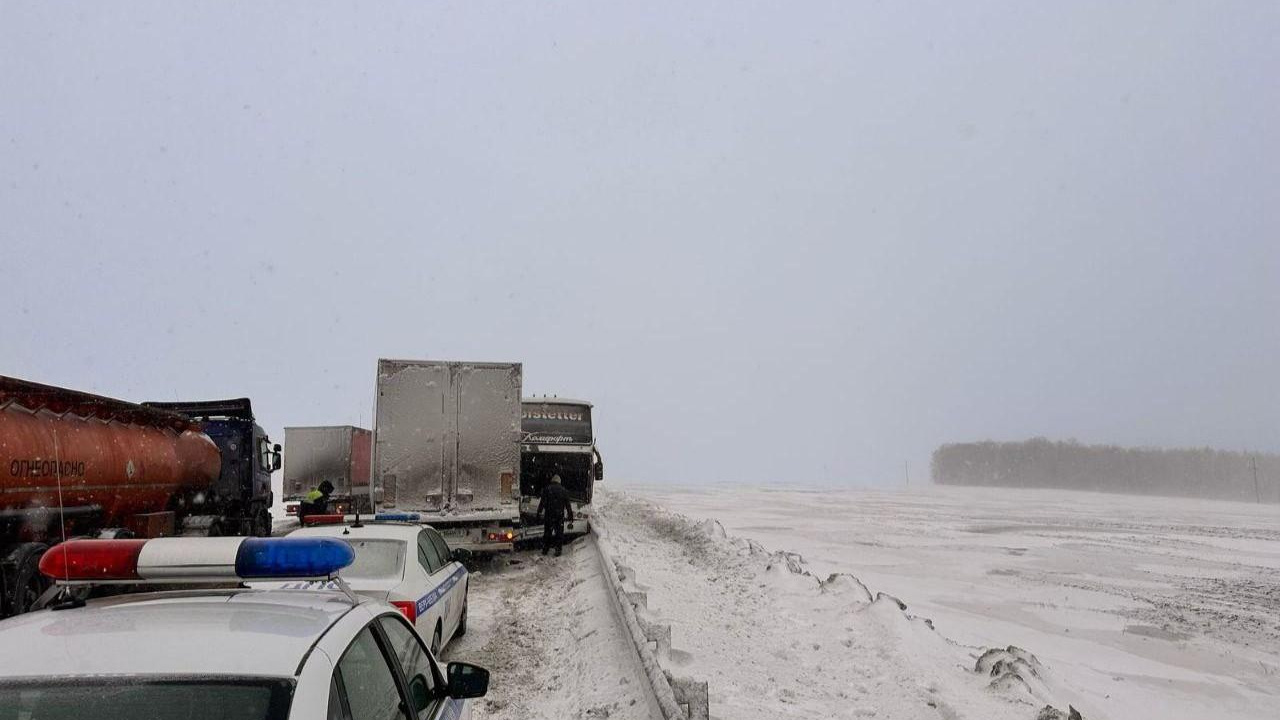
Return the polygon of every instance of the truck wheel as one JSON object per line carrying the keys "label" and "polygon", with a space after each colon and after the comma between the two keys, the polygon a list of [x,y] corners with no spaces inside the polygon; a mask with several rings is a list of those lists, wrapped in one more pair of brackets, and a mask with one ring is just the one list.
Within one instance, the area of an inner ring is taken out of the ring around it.
{"label": "truck wheel", "polygon": [[38,571],[39,560],[49,547],[41,543],[26,543],[17,550],[13,557],[16,570],[12,588],[11,605],[14,614],[26,613],[49,586],[50,582]]}
{"label": "truck wheel", "polygon": [[272,528],[272,517],[269,510],[264,507],[258,507],[254,513],[251,522],[251,535],[258,537],[267,537],[271,536]]}

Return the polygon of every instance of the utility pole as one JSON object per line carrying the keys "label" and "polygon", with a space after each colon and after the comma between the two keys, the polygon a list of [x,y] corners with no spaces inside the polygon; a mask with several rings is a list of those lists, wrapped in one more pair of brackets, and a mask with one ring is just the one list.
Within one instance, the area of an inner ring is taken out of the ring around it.
{"label": "utility pole", "polygon": [[904,473],[907,490],[910,488],[909,463],[908,461],[904,460]]}
{"label": "utility pole", "polygon": [[1260,485],[1259,484],[1257,471],[1256,454],[1251,457],[1251,461],[1254,483],[1255,481],[1255,491],[1258,503],[1261,503]]}

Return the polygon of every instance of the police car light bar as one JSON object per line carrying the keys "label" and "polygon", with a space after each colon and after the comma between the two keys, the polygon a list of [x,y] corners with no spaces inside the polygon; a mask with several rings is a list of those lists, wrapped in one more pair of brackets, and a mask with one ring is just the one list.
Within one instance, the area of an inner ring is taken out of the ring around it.
{"label": "police car light bar", "polygon": [[339,524],[345,521],[346,516],[338,512],[333,514],[320,514],[306,515],[302,520],[302,525],[306,526],[310,526],[330,524]]}
{"label": "police car light bar", "polygon": [[91,584],[217,582],[272,579],[329,579],[354,561],[354,551],[346,541],[334,538],[227,538],[161,538],[145,540],[69,540],[47,550],[39,562],[39,571],[60,584]]}
{"label": "police car light bar", "polygon": [[394,512],[381,512],[374,515],[374,520],[380,522],[419,522],[422,516],[418,513]]}

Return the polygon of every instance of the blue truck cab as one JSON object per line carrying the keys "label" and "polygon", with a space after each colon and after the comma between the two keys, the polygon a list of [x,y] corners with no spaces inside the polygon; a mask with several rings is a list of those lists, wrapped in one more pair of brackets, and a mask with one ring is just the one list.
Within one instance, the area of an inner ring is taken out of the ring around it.
{"label": "blue truck cab", "polygon": [[192,515],[200,516],[209,536],[232,535],[270,536],[271,530],[270,509],[274,500],[271,481],[272,473],[281,467],[281,445],[272,443],[263,429],[257,424],[248,397],[228,400],[189,402],[150,402],[143,405],[183,414],[200,423],[202,429],[217,446],[221,456],[221,472],[206,497],[200,498],[200,507],[190,509]]}

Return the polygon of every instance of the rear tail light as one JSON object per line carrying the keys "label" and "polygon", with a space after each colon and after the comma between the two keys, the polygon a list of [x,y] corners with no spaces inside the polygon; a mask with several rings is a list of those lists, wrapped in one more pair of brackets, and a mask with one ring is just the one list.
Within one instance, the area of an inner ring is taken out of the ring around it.
{"label": "rear tail light", "polygon": [[491,531],[487,533],[486,538],[492,542],[509,542],[513,541],[515,536],[514,531],[510,530],[501,530],[497,531]]}
{"label": "rear tail light", "polygon": [[298,511],[299,505],[295,503],[296,504],[286,504],[286,514],[291,515],[296,515]]}
{"label": "rear tail light", "polygon": [[416,608],[416,603],[409,601],[392,601],[391,604],[397,608],[411,623],[416,622],[417,611]]}

